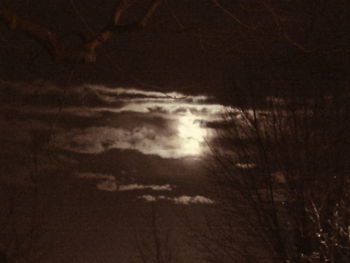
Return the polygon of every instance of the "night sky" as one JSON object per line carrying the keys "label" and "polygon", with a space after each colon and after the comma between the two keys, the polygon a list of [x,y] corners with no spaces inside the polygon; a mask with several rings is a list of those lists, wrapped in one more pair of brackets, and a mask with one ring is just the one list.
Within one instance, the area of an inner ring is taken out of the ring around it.
{"label": "night sky", "polygon": [[[340,52],[348,48],[349,38],[347,33],[348,11],[345,0],[322,4],[322,9],[327,11],[327,15],[322,20],[322,10],[313,10],[315,3],[300,1],[293,3],[286,2],[284,6],[275,6],[286,19],[285,26],[291,39],[305,47],[307,52],[302,52],[279,35],[270,14],[252,1],[252,10],[258,9],[263,11],[248,12],[239,6],[240,2],[223,2],[225,7],[236,11],[237,17],[247,24],[257,25],[257,29],[252,31],[238,24],[210,1],[169,1],[160,5],[146,28],[137,32],[118,35],[103,44],[98,50],[97,62],[90,64],[58,63],[52,60],[39,44],[20,32],[11,31],[2,23],[1,73],[4,79],[17,80],[50,80],[64,83],[68,78],[75,82],[83,83],[87,82],[117,84],[126,83],[135,86],[137,81],[152,85],[182,89],[189,86],[200,86],[206,89],[225,85],[232,86],[233,79],[245,73],[249,79],[256,79],[261,82],[270,80],[265,76],[273,74],[275,79],[293,78],[314,81],[326,76],[336,78],[343,77],[347,72],[348,52]],[[76,1],[1,1],[3,6],[32,21],[47,28],[56,33],[66,46],[78,46],[84,38],[90,39],[109,23],[115,1],[90,2]],[[126,24],[137,20],[147,6],[148,1],[139,1],[136,6],[127,11],[120,24]],[[68,77],[73,67],[74,71],[73,77]]]}
{"label": "night sky", "polygon": [[[11,23],[6,17],[6,9],[54,33],[62,45],[68,48],[79,47],[109,25],[117,0],[95,0],[0,0],[0,87],[1,199],[4,204],[1,214],[2,229],[0,252],[11,257],[35,258],[43,254],[42,262],[139,262],[140,251],[138,245],[153,247],[152,219],[156,210],[160,231],[167,233],[170,228],[170,246],[177,247],[175,262],[203,262],[199,252],[186,243],[187,224],[185,218],[190,217],[198,226],[216,203],[207,175],[210,143],[216,141],[219,131],[223,129],[222,114],[228,111],[236,112],[238,106],[248,107],[251,98],[258,104],[267,98],[311,97],[321,91],[347,91],[349,87],[350,50],[349,17],[350,7],[347,1],[287,1],[271,1],[274,9],[270,9],[260,1],[167,0],[162,2],[151,16],[147,26],[133,31],[118,33],[97,48],[96,62],[86,63],[77,60],[65,61],[51,57],[44,42],[24,30],[17,30],[15,19]],[[117,25],[129,25],[139,21],[152,1],[136,1],[124,14]]]}

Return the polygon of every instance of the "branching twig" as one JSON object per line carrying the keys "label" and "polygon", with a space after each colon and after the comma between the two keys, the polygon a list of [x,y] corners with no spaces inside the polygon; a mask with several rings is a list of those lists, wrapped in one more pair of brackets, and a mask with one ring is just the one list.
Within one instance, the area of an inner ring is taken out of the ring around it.
{"label": "branching twig", "polygon": [[93,38],[79,46],[73,48],[69,48],[62,44],[55,33],[44,26],[37,24],[18,15],[10,10],[0,9],[0,21],[1,21],[8,25],[11,30],[16,30],[24,33],[35,40],[42,46],[43,46],[53,60],[58,61],[81,62],[88,63],[92,63],[96,61],[96,52],[97,48],[110,39],[117,33],[129,33],[140,29],[146,27],[150,19],[160,4],[162,0],[153,0],[143,16],[135,23],[121,25],[120,22],[122,16],[130,6],[132,1],[122,0],[116,7],[112,15],[110,23]]}

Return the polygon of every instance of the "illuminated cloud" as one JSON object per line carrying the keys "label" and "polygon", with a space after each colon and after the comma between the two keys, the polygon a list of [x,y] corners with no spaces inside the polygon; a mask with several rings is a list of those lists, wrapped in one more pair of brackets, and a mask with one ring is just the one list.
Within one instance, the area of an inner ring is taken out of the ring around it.
{"label": "illuminated cloud", "polygon": [[96,187],[97,187],[98,190],[106,191],[110,192],[114,192],[118,190],[118,186],[116,180],[104,180],[106,181],[99,182]]}
{"label": "illuminated cloud", "polygon": [[[126,130],[121,128],[101,127],[91,127],[84,129],[76,129],[64,130],[63,132],[55,134],[52,138],[52,145],[56,147],[75,152],[95,154],[100,153],[113,148],[137,150],[145,154],[149,154],[158,155],[164,158],[181,158],[189,156],[194,156],[200,154],[201,148],[205,146],[204,137],[205,134],[198,125],[189,123],[180,123],[175,129],[173,133],[164,133],[161,128],[153,127],[138,127],[131,130]],[[187,133],[194,132],[192,136]],[[183,130],[177,131],[176,128],[182,129]]]}
{"label": "illuminated cloud", "polygon": [[78,178],[100,180],[97,184],[97,189],[105,191],[115,192],[118,191],[136,191],[141,190],[164,191],[172,191],[174,187],[169,184],[160,185],[150,184],[149,185],[139,184],[133,183],[135,184],[120,184],[117,180],[115,176],[108,174],[91,173],[87,172],[88,173],[77,173],[75,176]]}
{"label": "illuminated cloud", "polygon": [[60,87],[48,82],[39,82],[31,84],[25,83],[17,83],[2,81],[0,84],[2,88],[0,93],[3,103],[6,98],[12,100],[21,100],[27,104],[56,107],[58,105],[64,100],[66,106],[95,106],[128,104],[132,102],[136,103],[149,102],[158,102],[167,104],[174,102],[178,102],[186,104],[191,103],[197,104],[200,103],[206,103],[213,98],[201,95],[196,96],[183,94],[175,92],[146,91],[129,87],[109,87],[101,85],[84,84],[84,85],[71,86],[67,88]]}
{"label": "illuminated cloud", "polygon": [[[157,155],[163,158],[176,158],[197,157],[208,151],[207,140],[213,133],[210,127],[206,127],[201,123],[219,120],[228,107],[211,103],[212,98],[203,95],[195,96],[172,92],[147,91],[130,88],[117,88],[86,84],[78,86],[73,86],[66,89],[49,84],[38,83],[38,86],[18,85],[7,85],[8,93],[19,99],[25,106],[16,108],[13,103],[9,105],[15,113],[27,114],[45,120],[51,119],[51,115],[56,115],[60,112],[60,120],[57,124],[50,139],[50,146],[57,148],[79,153],[98,154],[113,149],[121,149],[136,150],[144,154]],[[37,123],[33,125],[36,130],[45,129]],[[64,107],[61,112],[58,107],[64,100]],[[26,114],[22,117],[27,118]]]}
{"label": "illuminated cloud", "polygon": [[92,173],[88,172],[86,173],[77,173],[76,176],[78,178],[86,179],[90,179],[99,180],[99,181],[96,186],[98,190],[113,192],[117,191],[118,189],[117,181],[115,177],[112,175],[108,174],[104,174]]}
{"label": "illuminated cloud", "polygon": [[132,184],[129,184],[125,185],[121,185],[118,187],[118,191],[126,191],[141,190],[145,190],[162,191],[171,191],[173,187],[169,184],[161,185],[150,185]]}
{"label": "illuminated cloud", "polygon": [[151,195],[143,195],[138,198],[141,199],[142,199],[147,202],[153,202],[157,201],[157,198]]}
{"label": "illuminated cloud", "polygon": [[140,97],[153,98],[180,98],[185,97],[183,94],[175,92],[166,92],[150,91],[146,91],[129,87],[124,87],[126,88],[121,87],[113,88],[100,85],[84,85],[92,90],[94,90],[99,91],[104,93],[105,94],[112,95],[124,98],[136,98]]}
{"label": "illuminated cloud", "polygon": [[183,195],[178,197],[169,197],[162,195],[155,196],[151,195],[142,195],[137,198],[148,202],[154,202],[160,200],[166,200],[178,205],[183,205],[200,204],[211,205],[215,203],[214,201],[206,197],[198,195],[194,196]]}
{"label": "illuminated cloud", "polygon": [[77,172],[76,177],[80,178],[91,179],[97,179],[106,180],[110,180],[112,181],[117,179],[112,175],[108,174],[100,174],[87,172],[85,173],[78,173]]}
{"label": "illuminated cloud", "polygon": [[256,167],[256,164],[252,163],[236,163],[236,167],[242,169],[251,169]]}
{"label": "illuminated cloud", "polygon": [[182,196],[173,198],[173,202],[176,204],[190,205],[191,204],[213,204],[214,202],[214,201],[210,199],[203,196],[198,195],[196,196],[190,196],[184,195]]}
{"label": "illuminated cloud", "polygon": [[217,104],[194,104],[186,102],[168,101],[170,100],[160,101],[151,101],[147,100],[142,102],[130,100],[129,102],[119,107],[110,108],[110,107],[101,108],[97,108],[93,110],[100,111],[108,111],[117,113],[124,112],[130,112],[151,113],[174,114],[180,114],[188,111],[193,114],[200,115],[215,117],[215,115],[220,115],[225,113],[227,107]]}

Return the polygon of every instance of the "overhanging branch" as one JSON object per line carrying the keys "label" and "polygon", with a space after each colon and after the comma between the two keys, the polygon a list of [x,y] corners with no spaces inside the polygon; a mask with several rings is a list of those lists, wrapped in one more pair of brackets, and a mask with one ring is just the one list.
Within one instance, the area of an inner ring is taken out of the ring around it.
{"label": "overhanging branch", "polygon": [[128,0],[121,0],[114,10],[109,23],[93,38],[88,41],[83,43],[79,46],[72,48],[68,48],[59,41],[57,35],[46,27],[37,24],[18,15],[10,10],[0,9],[0,21],[8,25],[10,29],[24,33],[37,42],[45,49],[54,61],[62,61],[75,62],[92,63],[96,61],[97,49],[104,43],[112,38],[116,34],[129,33],[138,30],[147,26],[149,21],[162,1],[163,0],[153,0],[143,16],[137,21],[131,24],[121,25],[120,22],[122,16],[128,9],[134,1]]}

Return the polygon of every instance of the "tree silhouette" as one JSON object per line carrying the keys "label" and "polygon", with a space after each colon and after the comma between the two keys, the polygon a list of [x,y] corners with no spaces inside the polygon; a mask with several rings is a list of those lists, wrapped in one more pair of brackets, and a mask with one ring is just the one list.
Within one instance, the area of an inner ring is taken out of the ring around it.
{"label": "tree silhouette", "polygon": [[216,212],[218,219],[214,219],[209,223],[210,235],[200,239],[208,246],[216,248],[209,255],[210,262],[234,262],[234,258],[241,262],[348,262],[350,255],[349,236],[350,212],[349,207],[350,199],[349,190],[348,138],[349,125],[345,120],[349,114],[348,95],[332,92],[327,93],[321,92],[315,88],[313,98],[291,97],[269,97],[258,104],[255,96],[246,92],[251,102],[244,108],[236,108],[225,115],[226,128],[218,131],[218,139],[212,146],[212,160],[211,177],[219,202]]}

